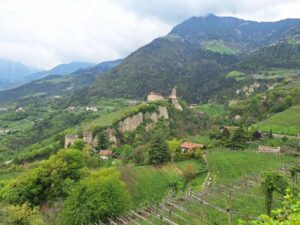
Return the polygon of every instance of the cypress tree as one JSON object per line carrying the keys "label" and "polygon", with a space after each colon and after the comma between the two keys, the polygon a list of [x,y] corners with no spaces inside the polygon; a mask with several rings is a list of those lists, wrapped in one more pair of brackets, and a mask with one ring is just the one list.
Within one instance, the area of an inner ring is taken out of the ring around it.
{"label": "cypress tree", "polygon": [[171,157],[170,158],[170,153],[168,147],[168,146],[162,134],[159,133],[155,135],[154,136],[151,141],[150,145],[149,154],[149,163],[152,164],[156,165],[164,163],[170,161]]}

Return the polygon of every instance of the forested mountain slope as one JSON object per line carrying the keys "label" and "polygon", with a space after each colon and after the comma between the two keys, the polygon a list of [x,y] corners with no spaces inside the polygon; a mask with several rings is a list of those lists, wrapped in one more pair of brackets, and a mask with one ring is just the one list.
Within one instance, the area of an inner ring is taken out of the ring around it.
{"label": "forested mountain slope", "polygon": [[[98,78],[95,84],[86,92],[76,97],[87,100],[92,96],[107,96],[112,97],[121,96],[133,98],[144,98],[151,91],[156,91],[165,94],[174,86],[177,85],[179,95],[189,102],[204,102],[216,94],[220,88],[230,88],[230,81],[224,79],[224,75],[228,73],[241,58],[247,58],[247,55],[256,49],[268,45],[282,39],[286,34],[295,30],[300,26],[300,20],[296,19],[289,19],[276,22],[264,22],[260,23],[252,21],[247,21],[229,17],[218,17],[214,15],[209,15],[206,17],[194,17],[178,25],[165,37],[159,38],[147,45],[139,49],[126,58],[122,64],[103,76]],[[288,52],[290,54],[298,54],[297,48],[290,50],[288,45],[286,50],[279,48],[278,51]],[[255,60],[260,60],[257,57],[253,52]],[[263,64],[268,62],[261,61]]]}

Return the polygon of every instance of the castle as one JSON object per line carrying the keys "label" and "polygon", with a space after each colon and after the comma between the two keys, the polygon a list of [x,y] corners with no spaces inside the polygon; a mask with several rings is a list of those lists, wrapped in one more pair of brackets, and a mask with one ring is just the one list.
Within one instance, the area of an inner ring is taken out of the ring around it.
{"label": "castle", "polygon": [[155,92],[151,92],[147,97],[147,100],[148,102],[159,101],[166,99],[170,101],[171,101],[175,108],[182,111],[183,109],[179,102],[177,98],[177,87],[175,86],[172,90],[171,94],[167,97],[165,97],[160,94]]}

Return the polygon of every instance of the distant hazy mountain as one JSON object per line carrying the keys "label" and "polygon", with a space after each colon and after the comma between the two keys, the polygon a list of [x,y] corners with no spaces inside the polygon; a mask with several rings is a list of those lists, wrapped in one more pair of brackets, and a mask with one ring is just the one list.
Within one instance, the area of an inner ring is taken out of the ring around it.
{"label": "distant hazy mountain", "polygon": [[70,62],[72,63],[65,64],[61,64],[49,70],[38,72],[40,73],[33,74],[27,77],[27,79],[32,81],[33,80],[39,79],[47,76],[48,75],[68,75],[80,69],[84,69],[90,67],[92,67],[96,65],[95,63],[85,62]]}
{"label": "distant hazy mountain", "polygon": [[32,81],[40,79],[45,77],[49,75],[68,75],[80,69],[84,69],[92,67],[97,64],[93,63],[85,62],[73,62],[71,63],[65,64],[61,64],[49,70],[37,72],[36,70],[28,73],[23,76],[16,77],[16,79],[12,80],[9,82],[5,82],[1,84],[1,77],[0,80],[0,91],[5,90],[11,89],[28,83]]}
{"label": "distant hazy mountain", "polygon": [[[19,87],[4,91],[0,92],[0,103],[9,102],[15,101],[21,98],[29,98],[35,96],[52,96],[68,94],[80,89],[90,86],[94,81],[95,83],[96,78],[105,72],[107,72],[122,62],[122,60],[116,60],[112,61],[100,63],[94,66],[83,69],[80,69],[67,76],[59,75],[46,75],[46,77],[32,81]],[[56,71],[62,71],[60,66]]]}
{"label": "distant hazy mountain", "polygon": [[0,86],[15,82],[29,75],[38,71],[37,69],[31,68],[21,63],[3,59],[0,59]]}

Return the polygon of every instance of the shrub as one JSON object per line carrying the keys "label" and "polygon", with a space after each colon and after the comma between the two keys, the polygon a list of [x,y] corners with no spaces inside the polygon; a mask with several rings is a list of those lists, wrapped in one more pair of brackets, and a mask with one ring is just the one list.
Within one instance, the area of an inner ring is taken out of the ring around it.
{"label": "shrub", "polygon": [[114,218],[131,208],[131,200],[124,183],[120,180],[118,172],[112,168],[107,168],[94,173],[80,183],[71,193],[64,204],[61,220],[62,224],[70,225],[68,224],[76,225],[96,223],[100,221],[106,222],[110,218]]}

